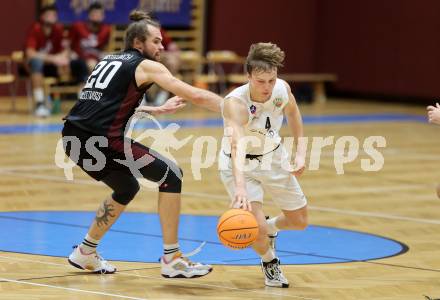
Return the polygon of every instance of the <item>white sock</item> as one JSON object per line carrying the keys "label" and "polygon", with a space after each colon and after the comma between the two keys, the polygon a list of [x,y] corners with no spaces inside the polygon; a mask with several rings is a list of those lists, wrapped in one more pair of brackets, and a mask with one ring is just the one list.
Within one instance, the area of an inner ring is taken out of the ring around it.
{"label": "white sock", "polygon": [[273,218],[272,218],[268,220],[267,221],[268,234],[274,234],[281,230],[276,226],[276,222],[278,218],[278,216]]}
{"label": "white sock", "polygon": [[33,93],[34,99],[36,103],[43,103],[44,101],[44,92],[42,88],[35,88],[33,91]]}
{"label": "white sock", "polygon": [[269,246],[269,248],[265,254],[261,255],[260,255],[263,262],[268,262],[272,261],[275,257],[275,254],[271,248]]}
{"label": "white sock", "polygon": [[174,243],[176,244],[165,244],[163,245],[164,251],[164,257],[167,262],[170,262],[173,258],[176,252],[180,251],[179,243]]}
{"label": "white sock", "polygon": [[98,245],[100,241],[93,238],[87,234],[82,242],[79,247],[80,247],[83,252],[83,253],[88,254],[95,252]]}

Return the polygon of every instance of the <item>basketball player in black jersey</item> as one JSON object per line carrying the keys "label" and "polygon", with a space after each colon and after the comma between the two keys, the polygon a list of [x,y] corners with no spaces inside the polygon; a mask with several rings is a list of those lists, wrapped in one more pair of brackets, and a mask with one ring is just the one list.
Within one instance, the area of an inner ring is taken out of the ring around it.
{"label": "basketball player in black jersey", "polygon": [[[160,25],[145,13],[140,11],[135,11],[129,16],[132,21],[127,30],[125,38],[125,50],[116,54],[108,55],[96,65],[79,97],[78,101],[65,118],[65,124],[63,130],[63,143],[66,154],[93,178],[103,182],[113,190],[113,194],[103,201],[97,212],[96,217],[82,243],[75,248],[67,261],[75,267],[98,273],[114,273],[116,268],[103,259],[96,251],[99,242],[139,190],[139,184],[129,167],[116,160],[127,160],[123,150],[128,148],[135,159],[145,158],[146,164],[139,169],[141,176],[149,180],[159,183],[159,193],[158,208],[163,236],[164,254],[161,258],[161,272],[164,277],[181,277],[188,278],[204,276],[213,270],[211,266],[189,261],[180,251],[177,237],[181,195],[182,175],[181,170],[172,162],[151,149],[124,137],[124,130],[129,120],[136,111],[154,113],[170,113],[184,106],[183,99],[205,108],[215,111],[220,111],[221,98],[214,93],[193,87],[175,78],[159,61],[162,49]],[[161,107],[138,106],[145,92],[153,83],[178,96],[172,98]],[[105,155],[105,165],[101,169],[91,164],[97,156],[89,153],[91,145]],[[74,141],[80,141],[80,146],[75,148]]]}

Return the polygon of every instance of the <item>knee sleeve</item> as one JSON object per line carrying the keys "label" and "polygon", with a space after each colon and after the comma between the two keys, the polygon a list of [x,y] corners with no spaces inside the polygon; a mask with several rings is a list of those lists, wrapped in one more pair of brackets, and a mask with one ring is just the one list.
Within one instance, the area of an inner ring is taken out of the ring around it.
{"label": "knee sleeve", "polygon": [[124,174],[122,175],[116,172],[108,175],[102,181],[113,189],[112,199],[122,205],[128,205],[135,196],[140,189],[139,185],[137,181],[134,177],[130,176]]}
{"label": "knee sleeve", "polygon": [[113,192],[112,197],[115,201],[122,205],[128,205],[135,196],[139,190],[140,188],[138,182],[134,179],[135,181],[135,185],[134,183],[130,185],[120,189]]}
{"label": "knee sleeve", "polygon": [[143,153],[148,155],[154,158],[153,161],[140,169],[143,178],[144,178],[159,184],[159,192],[177,193],[181,193],[182,185],[182,179],[183,173],[181,169],[172,161],[153,150],[135,142],[131,148],[135,148],[138,153]]}
{"label": "knee sleeve", "polygon": [[33,58],[29,60],[29,65],[31,73],[43,73],[44,64],[43,60],[42,60],[38,58]]}
{"label": "knee sleeve", "polygon": [[175,174],[175,173],[172,168],[169,168],[168,171],[166,179],[165,179],[159,187],[159,191],[161,192],[176,193],[181,193],[182,185],[183,172],[181,168],[177,169],[179,170],[180,174]]}

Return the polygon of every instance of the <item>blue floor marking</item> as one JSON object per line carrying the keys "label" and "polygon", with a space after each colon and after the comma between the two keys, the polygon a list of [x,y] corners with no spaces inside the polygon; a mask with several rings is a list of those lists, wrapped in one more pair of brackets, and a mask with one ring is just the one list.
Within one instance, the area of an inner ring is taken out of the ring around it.
{"label": "blue floor marking", "polygon": [[[386,113],[382,114],[367,114],[345,115],[306,116],[303,116],[303,122],[306,124],[327,124],[350,123],[381,122],[404,122],[408,121],[413,122],[427,122],[426,117],[424,116],[404,114],[393,114]],[[21,134],[33,134],[56,133],[60,133],[63,125],[60,123],[50,123],[48,124],[26,124],[4,125],[0,125],[0,135]],[[176,123],[183,128],[202,128],[207,127],[214,128],[223,126],[223,120],[220,118],[210,118],[206,119],[195,120],[191,119],[179,119],[175,120],[163,119],[158,119],[162,127],[166,127],[169,124]],[[157,128],[153,122],[144,121],[138,124],[137,128],[142,129]]]}
{"label": "blue floor marking", "polygon": [[[283,264],[315,264],[338,263],[372,260],[398,255],[406,252],[409,248],[402,243],[383,237],[371,234],[330,227],[311,225],[304,231],[282,231],[277,240],[277,252]],[[65,257],[70,254],[72,245],[79,243],[85,235],[89,225],[95,216],[95,212],[63,211],[38,211],[34,212],[0,212],[0,251]],[[137,212],[125,212],[115,224],[102,241],[99,248],[105,258],[109,260],[140,262],[157,262],[162,253],[162,240],[158,214],[149,214]],[[217,216],[206,216],[182,215],[179,228],[180,244],[183,252],[188,252],[199,246],[202,241],[207,242],[202,251],[194,256],[194,260],[199,260],[207,263],[227,265],[259,265],[259,258],[251,249],[247,249],[238,251],[230,250],[221,245],[216,235]]]}

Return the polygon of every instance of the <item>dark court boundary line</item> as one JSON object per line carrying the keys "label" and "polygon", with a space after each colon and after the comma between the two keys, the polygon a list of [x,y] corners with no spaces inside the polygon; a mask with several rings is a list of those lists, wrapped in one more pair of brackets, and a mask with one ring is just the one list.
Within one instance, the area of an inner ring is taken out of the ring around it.
{"label": "dark court boundary line", "polygon": [[[100,274],[93,273],[85,271],[83,272],[77,272],[74,274],[59,275],[51,276],[36,277],[26,278],[15,279],[13,280],[20,281],[30,281],[44,279],[63,278],[67,277],[86,276],[91,276],[102,275]],[[117,270],[117,272],[113,274],[101,274],[107,276],[113,275],[117,275],[118,272],[127,272],[141,270],[159,269],[160,268],[158,265],[157,267],[153,267],[137,268],[129,269]],[[9,281],[8,281],[0,280],[0,283],[14,283]],[[14,253],[16,252],[11,252]]]}

